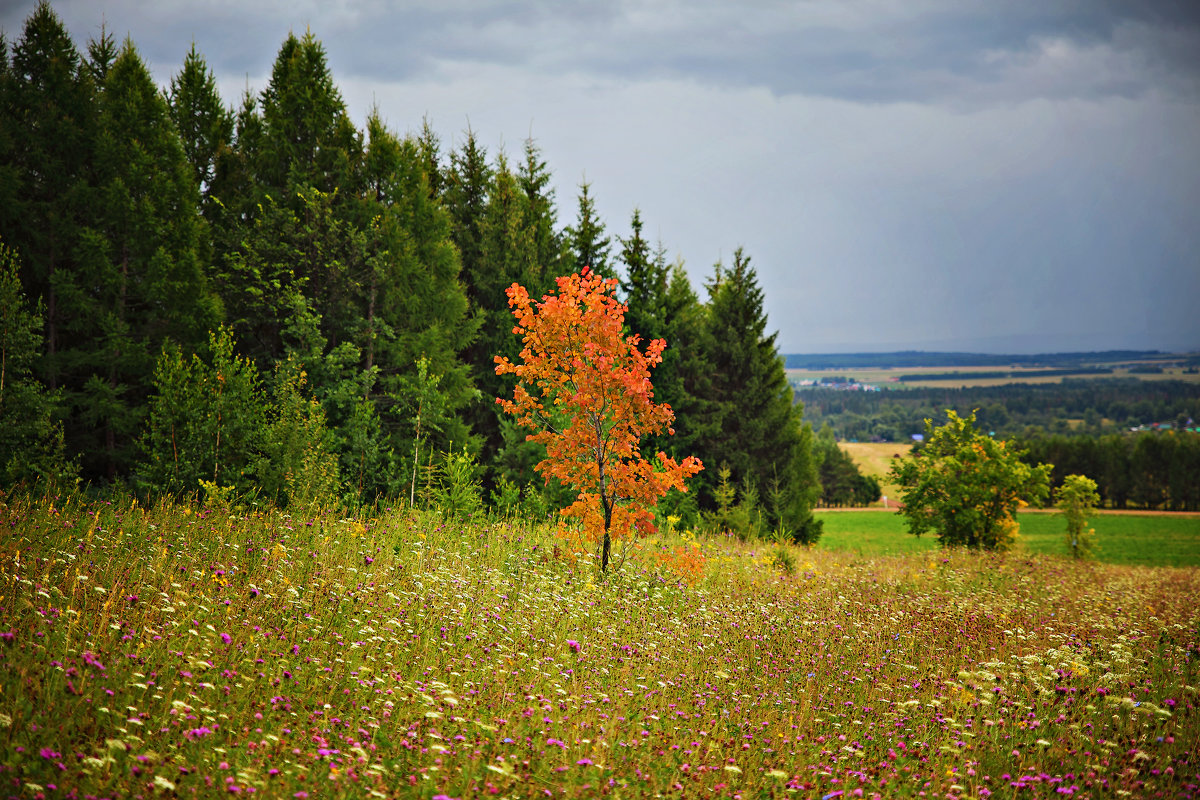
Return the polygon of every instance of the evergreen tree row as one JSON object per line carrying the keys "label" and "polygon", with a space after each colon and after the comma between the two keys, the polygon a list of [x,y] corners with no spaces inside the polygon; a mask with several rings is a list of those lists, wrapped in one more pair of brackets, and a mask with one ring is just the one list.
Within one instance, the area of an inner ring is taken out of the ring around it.
{"label": "evergreen tree row", "polygon": [[504,505],[518,499],[548,510],[566,499],[533,478],[538,450],[496,412],[495,397],[512,394],[511,379],[494,374],[494,356],[519,353],[504,290],[516,281],[540,296],[557,276],[586,266],[619,280],[631,334],[668,340],[668,350],[654,377],[657,398],[676,409],[675,435],[649,444],[675,455],[697,454],[710,466],[692,495],[669,498],[672,513],[693,517],[717,507],[718,471],[762,501],[768,523],[806,541],[820,533],[810,511],[820,493],[811,429],[803,425],[763,310],[762,289],[744,251],[714,269],[700,300],[681,265],[644,239],[641,214],[633,211],[628,237],[609,235],[583,182],[573,223],[560,227],[549,168],[531,140],[516,158],[488,153],[471,130],[447,152],[427,124],[416,135],[398,136],[372,111],[362,131],[351,121],[318,39],[289,35],[279,50],[267,86],[232,109],[218,94],[214,75],[194,46],[165,91],[157,88],[132,41],[117,44],[106,32],[79,51],[48,3],[40,4],[16,40],[0,42],[0,232],[3,242],[4,372],[0,372],[0,462],[8,482],[54,479],[128,485],[147,493],[225,492],[283,503],[412,499],[466,457],[478,463],[479,488]]}

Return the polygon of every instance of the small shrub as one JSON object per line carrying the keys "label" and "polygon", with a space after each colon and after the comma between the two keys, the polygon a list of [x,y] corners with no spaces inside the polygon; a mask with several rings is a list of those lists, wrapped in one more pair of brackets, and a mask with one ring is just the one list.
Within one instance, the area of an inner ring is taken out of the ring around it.
{"label": "small shrub", "polygon": [[482,507],[481,486],[477,476],[478,468],[474,456],[470,455],[464,448],[460,453],[451,452],[445,453],[441,463],[432,467],[428,491],[431,502],[449,516],[462,519],[478,514]]}
{"label": "small shrub", "polygon": [[504,476],[500,476],[496,482],[496,486],[489,494],[490,504],[500,516],[509,517],[519,512],[521,503],[521,487]]}
{"label": "small shrub", "polygon": [[785,544],[780,543],[775,546],[771,556],[771,566],[786,575],[793,575],[796,569],[796,560],[794,554]]}
{"label": "small shrub", "polygon": [[1067,522],[1066,539],[1067,549],[1074,558],[1079,559],[1090,557],[1096,548],[1095,531],[1086,523],[1099,501],[1096,482],[1082,475],[1073,474],[1066,477],[1063,484],[1055,492],[1056,504]]}

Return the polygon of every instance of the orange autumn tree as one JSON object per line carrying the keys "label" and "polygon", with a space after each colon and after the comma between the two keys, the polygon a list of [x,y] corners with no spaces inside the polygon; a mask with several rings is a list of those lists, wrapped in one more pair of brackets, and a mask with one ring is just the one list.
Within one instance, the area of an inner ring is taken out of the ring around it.
{"label": "orange autumn tree", "polygon": [[519,364],[496,355],[496,374],[514,374],[518,380],[512,400],[497,398],[497,402],[525,427],[534,430],[526,439],[544,444],[548,455],[535,468],[547,478],[554,477],[577,490],[577,498],[561,514],[579,518],[584,528],[602,544],[601,571],[607,570],[613,540],[653,532],[653,508],[671,487],[686,492],[685,479],[703,469],[700,461],[692,455],[679,462],[660,452],[652,463],[639,452],[642,437],[670,429],[674,415],[669,405],[654,403],[649,369],[661,362],[665,340],[652,340],[643,354],[638,347],[640,336],[623,336],[624,306],[613,297],[617,280],[601,278],[586,267],[580,273],[557,278],[558,291],[534,304],[525,288],[515,283],[506,292],[517,323],[512,332],[524,338]]}

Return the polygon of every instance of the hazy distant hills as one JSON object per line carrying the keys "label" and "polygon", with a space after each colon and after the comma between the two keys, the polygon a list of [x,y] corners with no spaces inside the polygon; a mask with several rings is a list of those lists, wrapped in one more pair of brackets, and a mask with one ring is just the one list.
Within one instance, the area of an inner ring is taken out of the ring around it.
{"label": "hazy distant hills", "polygon": [[818,354],[785,354],[786,368],[813,370],[843,368],[984,367],[998,366],[1055,367],[1101,364],[1126,363],[1171,358],[1174,354],[1153,350],[1146,351],[1132,350],[1031,354],[1005,354],[950,352],[932,352],[907,350],[883,353],[877,352]]}

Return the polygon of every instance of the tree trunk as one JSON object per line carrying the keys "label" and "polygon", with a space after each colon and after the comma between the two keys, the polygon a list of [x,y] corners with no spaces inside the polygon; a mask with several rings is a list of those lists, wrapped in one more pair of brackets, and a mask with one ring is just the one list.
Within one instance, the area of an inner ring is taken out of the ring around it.
{"label": "tree trunk", "polygon": [[[367,314],[367,325],[366,370],[371,370],[374,362],[375,338],[375,309],[377,293],[377,276],[372,268],[372,275]],[[369,390],[364,398],[369,400]]]}
{"label": "tree trunk", "polygon": [[47,296],[47,314],[46,318],[47,334],[47,384],[50,390],[54,392],[58,387],[57,362],[56,358],[58,343],[58,312],[57,295],[54,284],[56,265],[56,253],[52,242],[47,274],[48,283]]}
{"label": "tree trunk", "polygon": [[604,527],[601,566],[602,573],[606,572],[610,556],[611,546],[610,530],[612,515],[612,502],[608,500],[606,492],[606,475],[603,445],[602,426],[600,420],[594,420],[593,424],[596,435],[596,458],[598,466],[599,488],[599,495],[604,515]]}
{"label": "tree trunk", "polygon": [[612,515],[612,505],[601,496],[601,500],[604,511],[604,529],[602,551],[601,569],[602,573],[606,573],[610,557],[611,545],[610,530]]}

